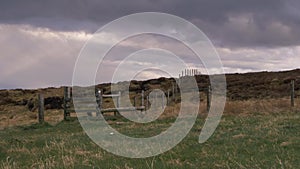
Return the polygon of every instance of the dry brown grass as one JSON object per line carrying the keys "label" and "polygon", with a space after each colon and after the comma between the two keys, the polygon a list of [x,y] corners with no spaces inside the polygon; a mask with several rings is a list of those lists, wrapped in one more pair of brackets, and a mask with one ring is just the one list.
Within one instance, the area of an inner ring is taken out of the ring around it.
{"label": "dry brown grass", "polygon": [[[299,115],[295,113],[283,113],[276,115],[257,115],[247,114],[244,105],[252,106],[258,104],[254,101],[249,101],[229,102],[230,106],[239,110],[234,114],[222,118],[221,122],[212,139],[202,146],[194,145],[197,141],[200,128],[205,119],[199,118],[191,132],[179,145],[165,154],[154,158],[148,158],[143,160],[122,158],[115,156],[100,148],[89,139],[80,126],[77,121],[63,122],[54,127],[47,126],[32,130],[23,130],[23,128],[9,129],[0,132],[0,141],[2,157],[0,161],[0,168],[91,168],[95,166],[106,168],[194,168],[201,166],[205,168],[247,168],[297,168],[298,153],[295,149],[299,143],[298,133]],[[122,119],[117,119],[113,126],[124,134],[139,137],[154,136],[168,128],[172,122],[168,120],[146,126],[136,123],[132,124],[127,121],[123,122]],[[284,108],[289,108],[288,99],[285,103],[281,100],[263,100],[261,106],[265,106],[263,110],[273,112],[277,108],[269,107],[277,105],[285,111],[291,111]],[[161,118],[165,118],[174,116],[173,112],[179,109],[181,105],[177,104],[166,108],[166,111]],[[200,109],[206,114],[206,104],[202,101]],[[228,104],[224,113],[231,113]],[[239,116],[244,113],[248,116],[246,118]],[[249,110],[255,113],[257,107]],[[120,126],[118,126],[118,120],[120,120]],[[283,105],[278,104],[279,101]]]}
{"label": "dry brown grass", "polygon": [[[29,111],[26,107],[22,106],[5,106],[0,113],[0,129],[3,129],[9,127],[17,126],[21,126],[33,124],[38,122],[37,111],[33,112]],[[45,113],[45,121],[51,124],[55,124],[63,120],[63,110],[46,110]]]}
{"label": "dry brown grass", "polygon": [[[287,98],[271,99],[262,99],[240,100],[236,101],[228,100],[226,101],[225,108],[223,114],[238,115],[245,115],[264,114],[268,115],[269,114],[274,114],[292,112],[300,111],[300,98],[295,99],[295,107],[291,107],[290,98],[286,97]],[[160,118],[176,117],[178,114],[180,108],[180,104],[176,104],[176,105],[170,107],[166,107],[165,111],[164,112]],[[207,114],[207,109],[206,100],[202,100],[199,109],[199,115],[203,115]]]}
{"label": "dry brown grass", "polygon": [[6,161],[2,162],[2,165],[1,163],[0,168],[5,169],[16,169],[17,167],[17,166],[16,162],[12,161],[9,156],[8,158],[7,156]]}
{"label": "dry brown grass", "polygon": [[262,99],[256,100],[236,101],[227,101],[225,107],[224,114],[248,115],[255,114],[259,113],[260,114],[274,114],[279,113],[292,112],[299,111],[300,109],[300,99],[296,99],[295,102],[295,107],[291,107],[290,100],[289,98],[281,98],[279,99]]}
{"label": "dry brown grass", "polygon": [[[287,96],[286,98],[272,99],[254,99],[239,101],[241,100],[227,100],[225,107],[224,114],[239,115],[264,114],[272,114],[290,112],[300,111],[300,98],[295,99],[295,107],[292,108],[290,104],[290,100]],[[8,127],[17,126],[29,125],[38,122],[37,115],[37,111],[33,112],[29,111],[26,107],[22,106],[2,106],[0,110],[0,130]],[[45,110],[45,121],[51,124],[55,124],[63,120],[63,110]],[[175,104],[173,103],[169,106],[165,107],[164,111],[158,119],[171,118],[169,117],[176,118],[179,112],[180,108],[180,104]],[[204,116],[207,112],[206,107],[206,100],[202,100],[199,109],[199,114]],[[162,109],[158,109],[157,111],[162,111]],[[74,112],[73,115],[77,116]],[[114,115],[112,113],[108,115]]]}
{"label": "dry brown grass", "polygon": [[[102,152],[95,153],[87,150],[88,149],[81,144],[80,144],[78,140],[72,140],[72,145],[69,144],[69,139],[68,141],[66,137],[61,136],[59,140],[52,140],[48,143],[46,142],[44,147],[43,147],[41,151],[46,158],[39,158],[37,155],[32,162],[32,168],[54,168],[73,168],[75,167],[76,159],[81,158],[83,158],[83,164],[88,165],[90,159],[88,158],[93,157],[99,159],[104,155],[100,153]],[[56,156],[52,156],[50,152],[60,152]],[[14,151],[16,151],[14,147]]]}

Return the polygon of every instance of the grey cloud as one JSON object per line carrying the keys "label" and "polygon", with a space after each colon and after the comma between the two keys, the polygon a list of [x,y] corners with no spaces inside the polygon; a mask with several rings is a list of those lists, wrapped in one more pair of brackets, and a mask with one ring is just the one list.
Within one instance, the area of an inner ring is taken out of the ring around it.
{"label": "grey cloud", "polygon": [[[0,75],[1,79],[0,84],[0,88],[32,88],[54,86],[60,86],[66,84],[70,84],[72,80],[73,67],[77,56],[84,42],[75,39],[71,37],[67,39],[67,36],[57,34],[52,36],[52,32],[43,32],[44,37],[37,35],[32,35],[30,31],[29,32],[23,31],[27,29],[32,31],[32,28],[20,29],[16,26],[6,26],[4,27],[0,27],[1,32],[0,41],[0,50],[2,51],[0,57],[1,60],[0,65]],[[34,29],[34,31],[40,31],[35,29]]]}
{"label": "grey cloud", "polygon": [[[280,46],[292,46],[300,44],[300,2],[296,0],[228,0],[224,1],[214,0],[192,0],[188,1],[178,0],[146,0],[118,1],[114,0],[110,1],[100,1],[92,0],[88,1],[76,0],[54,0],[42,1],[26,0],[20,1],[13,0],[9,1],[4,1],[0,2],[0,22],[5,23],[22,23],[62,30],[82,30],[90,32],[94,32],[99,27],[110,21],[125,15],[140,12],[154,11],[174,14],[189,20],[200,27],[213,41],[217,45],[230,47],[261,46],[273,47]],[[247,25],[242,25],[237,21],[232,19],[241,17],[244,16],[249,16]]]}
{"label": "grey cloud", "polygon": [[[0,60],[0,88],[12,88],[21,87],[30,88],[51,86],[70,85],[75,61],[80,50],[89,36],[101,26],[113,20],[128,14],[151,11],[163,12],[177,15],[190,21],[204,31],[217,47],[226,72],[239,72],[269,70],[278,70],[299,68],[300,42],[300,0],[250,0],[246,1],[240,0],[191,0],[187,1],[181,0],[134,0],[110,1],[92,0],[88,1],[72,0],[47,0],[41,1],[21,0],[0,1]],[[105,76],[112,72],[114,67],[123,56],[127,52],[142,48],[143,46],[121,46],[119,50],[114,51],[107,60],[109,64],[105,65]],[[149,46],[153,43],[171,50],[181,50],[176,44],[162,38],[156,41],[148,37],[147,42],[142,39],[137,38],[136,43]],[[186,51],[183,55],[186,63],[195,63],[195,60]],[[88,36],[81,39],[83,35],[77,36],[81,31],[86,32]],[[43,27],[49,29],[41,29],[36,27]],[[71,37],[68,33],[74,33]]]}
{"label": "grey cloud", "polygon": [[282,47],[280,48],[273,49],[263,48],[257,48],[253,49],[245,48],[240,48],[235,50],[223,49],[219,48],[218,51],[222,57],[221,59],[225,68],[225,72],[239,72],[260,71],[264,70],[269,71],[273,71],[284,70],[295,69],[299,67],[300,57],[299,58],[300,47]]}

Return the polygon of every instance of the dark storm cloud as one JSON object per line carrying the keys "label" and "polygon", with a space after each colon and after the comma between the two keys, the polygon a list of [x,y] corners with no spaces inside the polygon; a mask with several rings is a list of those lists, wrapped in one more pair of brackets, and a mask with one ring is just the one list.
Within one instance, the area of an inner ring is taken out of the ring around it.
{"label": "dark storm cloud", "polygon": [[91,1],[75,0],[47,0],[42,1],[28,0],[11,0],[0,2],[0,22],[4,23],[25,24],[30,24],[36,26],[47,27],[56,30],[65,30],[72,31],[83,30],[89,32],[94,32],[101,26],[110,21],[125,15],[139,12],[154,11],[174,14],[189,20],[198,26],[212,39],[214,43],[221,46],[238,47],[266,46],[268,47],[300,45],[300,1],[294,0],[230,0],[191,0],[187,1],[181,0],[125,0],[119,1],[113,0],[109,1],[89,0]]}

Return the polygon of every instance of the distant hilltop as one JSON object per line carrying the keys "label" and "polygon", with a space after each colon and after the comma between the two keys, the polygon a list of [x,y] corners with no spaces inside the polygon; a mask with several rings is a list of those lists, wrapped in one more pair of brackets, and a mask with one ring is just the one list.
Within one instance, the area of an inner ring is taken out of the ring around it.
{"label": "distant hilltop", "polygon": [[[227,90],[227,96],[229,100],[243,100],[254,99],[277,98],[288,97],[290,94],[290,84],[293,79],[295,83],[295,96],[300,98],[300,69],[295,69],[295,70],[275,72],[262,72],[242,73],[226,74]],[[63,95],[63,87],[55,88],[51,87],[49,88],[30,90],[18,89],[4,90],[0,90],[0,112],[4,105],[17,106],[26,106],[30,109],[34,109],[34,105],[38,93],[44,93],[46,108],[52,109],[61,108],[61,106]],[[163,90],[167,90],[171,85],[175,83],[175,78],[159,78],[157,79],[153,79],[142,81],[132,80],[129,86],[129,90],[134,93],[139,93],[143,90],[146,92],[156,88],[160,88]],[[195,76],[199,88],[206,88],[209,84],[209,76],[201,74],[200,72],[194,69],[184,70],[183,75],[191,76]],[[101,88],[104,94],[111,94],[111,83],[98,84],[97,87]],[[121,83],[129,83],[129,82],[118,82]]]}

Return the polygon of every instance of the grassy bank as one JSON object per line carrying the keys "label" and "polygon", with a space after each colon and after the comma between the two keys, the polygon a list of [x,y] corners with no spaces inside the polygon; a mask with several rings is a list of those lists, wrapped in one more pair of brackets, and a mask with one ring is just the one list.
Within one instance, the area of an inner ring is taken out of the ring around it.
{"label": "grassy bank", "polygon": [[[171,150],[158,156],[144,159],[132,159],[116,156],[102,149],[92,142],[82,129],[77,120],[59,123],[54,126],[48,125],[34,125],[19,127],[8,128],[0,131],[0,168],[111,168],[297,168],[300,164],[300,117],[299,113],[262,114],[258,113],[254,115],[225,115],[215,133],[208,141],[203,144],[198,143],[198,137],[204,122],[205,117],[199,117],[193,128],[185,139],[179,144]],[[149,135],[154,135],[167,128],[175,121],[171,118],[162,119],[150,124],[143,125],[134,123],[119,118],[117,119],[110,119],[110,124],[122,133],[136,137],[145,137]]]}

